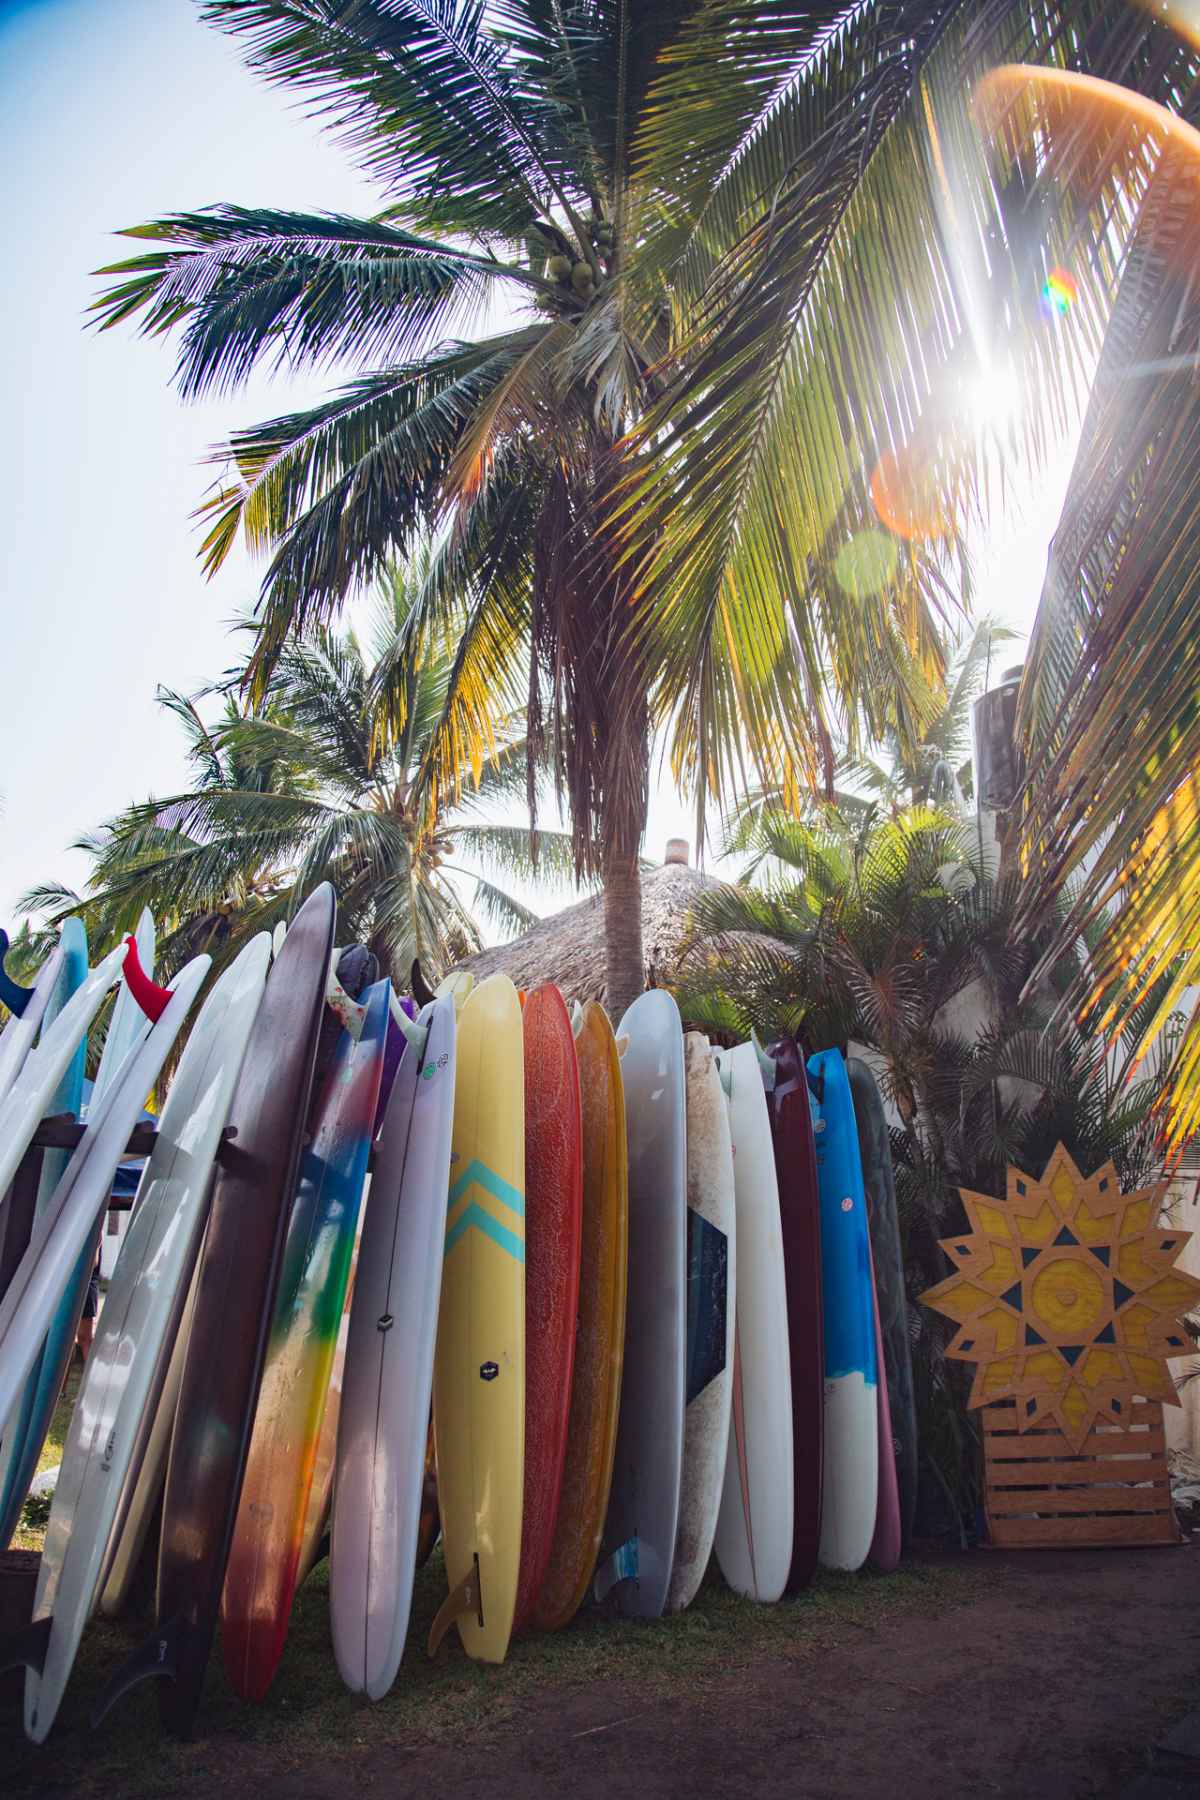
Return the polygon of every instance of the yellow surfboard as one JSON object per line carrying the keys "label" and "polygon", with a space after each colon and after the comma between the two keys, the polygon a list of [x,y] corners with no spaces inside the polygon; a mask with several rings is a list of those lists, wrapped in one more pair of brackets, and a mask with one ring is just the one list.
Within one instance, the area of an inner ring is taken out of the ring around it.
{"label": "yellow surfboard", "polygon": [[450,1592],[432,1627],[430,1654],[453,1621],[470,1656],[498,1664],[507,1654],[516,1598],[522,1534],[525,1372],[525,1259],[524,1092],[522,1017],[515,987],[505,975],[495,975],[470,991],[459,1013],[453,1142],[433,1393],[435,1445],[445,1561]]}
{"label": "yellow surfboard", "polygon": [[605,1521],[616,1441],[624,1347],[627,1271],[628,1172],[624,1097],[620,1062],[611,1024],[602,1006],[590,1001],[576,1030],[583,1118],[583,1220],[579,1309],[567,1451],[554,1545],[534,1615],[534,1624],[548,1631],[568,1624],[586,1595],[598,1554]]}

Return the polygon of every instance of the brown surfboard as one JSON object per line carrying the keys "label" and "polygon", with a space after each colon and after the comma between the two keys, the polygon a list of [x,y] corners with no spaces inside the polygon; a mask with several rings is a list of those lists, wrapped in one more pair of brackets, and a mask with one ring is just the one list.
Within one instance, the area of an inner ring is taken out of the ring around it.
{"label": "brown surfboard", "polygon": [[157,1628],[109,1684],[92,1714],[95,1723],[127,1689],[146,1677],[160,1677],[160,1712],[169,1730],[186,1737],[192,1729],[211,1648],[261,1377],[267,1336],[307,1115],[334,935],[336,904],[332,887],[323,883],[299,910],[272,968],[245,1055],[229,1118],[234,1134],[219,1163],[197,1281],[195,1310],[180,1390],[166,1484],[158,1574]]}

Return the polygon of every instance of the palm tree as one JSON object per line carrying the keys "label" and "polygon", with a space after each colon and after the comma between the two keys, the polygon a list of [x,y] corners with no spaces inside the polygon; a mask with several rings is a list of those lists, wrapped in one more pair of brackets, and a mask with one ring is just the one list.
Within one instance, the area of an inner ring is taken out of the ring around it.
{"label": "palm tree", "polygon": [[414,956],[436,974],[482,946],[479,930],[452,877],[474,882],[473,905],[499,926],[524,929],[536,916],[492,876],[562,879],[574,870],[567,837],[542,831],[535,846],[526,827],[494,822],[487,814],[525,790],[526,746],[510,730],[479,769],[463,768],[452,791],[438,785],[429,752],[453,668],[449,650],[418,663],[407,652],[410,617],[424,569],[419,562],[380,581],[367,639],[321,627],[284,645],[275,667],[270,703],[256,712],[237,696],[242,671],[229,676],[223,712],[215,726],[206,725],[194,702],[164,691],[159,699],[183,724],[195,780],[187,792],[136,804],[83,844],[95,861],[85,897],[48,886],[31,891],[22,904],[57,918],[78,910],[99,942],[131,928],[144,905],[164,922],[163,959],[168,968],[203,948],[230,955],[247,935],[289,917],[318,882],[330,879],[338,893],[341,931],[368,943],[397,980],[406,980]]}
{"label": "palm tree", "polygon": [[1129,1188],[1163,1178],[1169,1149],[1156,1109],[1172,1064],[1178,1025],[1156,1036],[1161,990],[1147,996],[1120,1033],[1108,1032],[1094,1009],[1057,1036],[1046,1031],[1056,997],[1074,981],[1079,954],[1052,964],[1053,981],[1032,1000],[1021,997],[1040,950],[1055,939],[1054,918],[1033,942],[1018,927],[1019,883],[991,877],[963,821],[920,807],[859,825],[832,809],[814,822],[764,812],[746,881],[697,896],[688,977],[678,996],[685,1018],[721,1035],[798,1036],[807,1047],[865,1047],[898,1123],[891,1135],[923,1412],[922,1440],[942,1483],[966,1502],[962,1397],[943,1355],[943,1326],[914,1301],[945,1272],[938,1240],[965,1222],[957,1189],[1002,1193],[1008,1163],[1039,1171],[1060,1140],[1088,1173],[1111,1159]]}
{"label": "palm tree", "polygon": [[[831,7],[736,0],[357,0],[205,0],[204,16],[245,43],[252,67],[301,95],[381,184],[381,214],[368,220],[224,204],[139,226],[142,254],[111,268],[96,320],[179,337],[178,386],[185,396],[233,389],[255,365],[357,369],[323,404],[237,431],[219,457],[228,475],[206,505],[205,564],[214,572],[239,532],[269,556],[255,676],[261,685],[289,630],[333,615],[350,591],[431,524],[444,530],[414,630],[453,628],[462,646],[436,740],[444,779],[452,779],[464,743],[485,742],[494,706],[526,698],[531,756],[549,759],[570,811],[577,870],[604,880],[609,991],[618,1007],[642,986],[638,849],[647,814],[650,734],[667,733],[676,774],[702,803],[747,768],[793,793],[830,776],[832,718],[844,714],[879,739],[914,665],[927,683],[940,673],[933,609],[957,600],[943,549],[879,532],[863,475],[918,397],[921,337],[932,366],[964,337],[920,140],[929,106],[957,120],[964,74],[995,55],[1084,54],[1093,5],[994,5],[983,24],[969,0]],[[963,151],[985,243],[1005,226],[979,154]],[[1059,390],[1070,355],[1041,356]]]}
{"label": "palm tree", "polygon": [[[1199,101],[1194,87],[1174,120],[1147,134],[1151,177],[1136,215],[1128,259],[1107,330],[1063,511],[1055,536],[1020,695],[1018,725],[1029,775],[1016,842],[1031,879],[1028,912],[1066,895],[1061,943],[1090,926],[1094,949],[1067,997],[1074,1007],[1091,1006],[1118,1023],[1141,1011],[1150,992],[1158,993],[1160,1025],[1183,1003],[1192,1009],[1162,1101],[1171,1139],[1181,1144],[1200,1128],[1200,1010],[1194,1006],[1200,954],[1196,924],[1200,877],[1200,706],[1200,405],[1194,377],[1200,350],[1200,315],[1189,251],[1200,219],[1194,196]],[[1062,133],[1064,123],[1051,112],[1042,128]]]}

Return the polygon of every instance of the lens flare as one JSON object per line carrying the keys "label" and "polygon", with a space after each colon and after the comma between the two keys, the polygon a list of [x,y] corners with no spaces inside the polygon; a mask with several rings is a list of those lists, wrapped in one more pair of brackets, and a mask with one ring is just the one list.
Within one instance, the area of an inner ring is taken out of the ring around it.
{"label": "lens flare", "polygon": [[910,542],[937,539],[946,536],[947,526],[940,488],[929,458],[923,455],[918,444],[911,441],[897,450],[886,449],[878,460],[870,479],[869,491],[876,514],[889,531]]}
{"label": "lens flare", "polygon": [[880,592],[890,583],[898,565],[899,551],[895,538],[879,530],[867,529],[856,534],[842,546],[834,560],[834,573],[843,590],[853,599],[868,599]]}
{"label": "lens flare", "polygon": [[1069,272],[1059,267],[1050,272],[1042,291],[1043,308],[1049,316],[1065,317],[1078,299],[1078,284]]}
{"label": "lens flare", "polygon": [[1163,0],[1136,0],[1141,9],[1160,22],[1171,27],[1195,47],[1200,47],[1200,0]]}

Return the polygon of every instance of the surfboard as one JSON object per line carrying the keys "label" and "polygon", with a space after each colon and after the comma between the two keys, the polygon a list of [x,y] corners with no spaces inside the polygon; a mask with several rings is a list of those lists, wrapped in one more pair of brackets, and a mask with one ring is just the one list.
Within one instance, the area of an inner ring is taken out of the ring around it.
{"label": "surfboard", "polygon": [[519,1629],[530,1621],[553,1547],[566,1449],[578,1313],[582,1200],[582,1130],[579,1073],[573,1032],[562,994],[553,984],[543,984],[528,993],[524,1004],[526,1216],[526,1355],[525,1466],[521,1561],[514,1627]]}
{"label": "surfboard", "polygon": [[878,1446],[878,1478],[875,1527],[867,1559],[881,1573],[892,1573],[899,1564],[901,1553],[901,1524],[899,1492],[888,1399],[888,1388],[881,1333],[879,1306],[873,1280],[873,1314],[878,1382],[876,1411]]}
{"label": "surfboard", "polygon": [[662,989],[641,994],[626,1011],[617,1029],[617,1043],[627,1040],[621,1060],[626,1109],[628,1165],[628,1274],[625,1351],[618,1431],[607,1518],[595,1581],[595,1596],[627,1616],[660,1617],[667,1602],[678,1525],[686,1383],[686,1172],[685,1090],[682,1025],[674,998]]}
{"label": "surfboard", "polygon": [[48,1111],[58,1085],[62,1081],[109,989],[119,980],[127,952],[123,943],[92,969],[27,1056],[19,1074],[0,1103],[0,1193],[6,1191],[33,1136]]}
{"label": "surfboard", "polygon": [[793,1426],[794,1502],[793,1550],[785,1591],[792,1594],[806,1587],[816,1572],[820,1539],[823,1468],[824,1355],[823,1350],[819,1191],[812,1120],[804,1065],[794,1042],[786,1040],[771,1048],[776,1061],[776,1081],[768,1098],[774,1146],[788,1310],[788,1332]]}
{"label": "surfboard", "polygon": [[194,958],[176,977],[164,1012],[119,1067],[97,1108],[98,1115],[79,1144],[42,1215],[36,1219],[29,1246],[0,1305],[0,1416],[8,1418],[42,1346],[46,1319],[52,1316],[85,1250],[91,1254],[98,1221],[107,1204],[113,1175],[138,1117],[207,974],[211,960],[207,955]]}
{"label": "surfboard", "polygon": [[220,1157],[196,1280],[194,1311],[180,1387],[164,1497],[155,1631],[111,1679],[92,1712],[96,1723],[131,1685],[158,1676],[160,1713],[169,1729],[184,1736],[191,1732],[210,1651],[240,1492],[307,1116],[318,1034],[323,1016],[335,920],[334,891],[322,883],[300,909],[271,968],[234,1092],[228,1120],[236,1135]]}
{"label": "surfboard", "polygon": [[878,1485],[877,1377],[868,1227],[854,1111],[844,1062],[839,1051],[828,1050],[808,1058],[807,1071],[812,1104],[820,1194],[825,1373],[824,1470],[820,1563],[829,1568],[852,1571],[861,1567],[869,1552],[875,1528]]}
{"label": "surfboard", "polygon": [[586,1597],[599,1552],[608,1504],[618,1423],[624,1350],[627,1269],[628,1167],[623,1081],[614,1033],[603,1007],[589,1001],[575,1024],[582,1113],[583,1195],[578,1323],[566,1451],[554,1543],[532,1620],[542,1630],[557,1630],[569,1623]]}
{"label": "surfboard", "polygon": [[[346,1297],[332,1361],[325,1406],[315,1452],[313,1473],[305,1515],[296,1587],[303,1584],[321,1557],[329,1555],[333,1488],[336,1465],[336,1452],[350,1314],[356,1278],[358,1248],[357,1244],[352,1259]],[[365,1195],[359,1218],[359,1237],[360,1241],[367,1208]]]}
{"label": "surfboard", "polygon": [[24,1718],[28,1737],[42,1743],[56,1716],[95,1593],[104,1555],[163,1343],[176,1322],[203,1231],[214,1157],[266,976],[271,940],[264,934],[253,940],[217,982],[197,1017],[162,1111],[155,1146],[139,1184],[131,1225],[116,1265],[68,1431],[45,1540],[33,1613],[34,1634],[42,1637],[41,1654],[26,1674]]}
{"label": "surfboard", "polygon": [[469,1656],[492,1663],[504,1661],[512,1629],[519,1573],[524,1477],[525,1285],[524,1061],[520,1004],[512,981],[498,973],[474,988],[459,1012],[454,1120],[440,1310],[433,1380],[433,1410],[444,1555],[450,1592],[430,1632],[431,1653],[453,1621]]}
{"label": "surfboard", "polygon": [[[87,1239],[63,1289],[24,1388],[4,1426],[0,1450],[0,1541],[8,1542],[19,1518],[73,1356],[79,1321],[96,1259],[95,1243]],[[118,990],[88,1108],[88,1119],[99,1121],[124,1063],[149,1031],[149,1022],[135,1000],[126,980]],[[49,1111],[81,1116],[87,1046],[85,1035],[79,1042],[49,1103]],[[44,1152],[34,1220],[50,1203],[69,1163],[67,1151]],[[69,954],[75,992],[86,978],[86,934],[78,919],[64,924],[64,947],[68,927],[72,927]],[[144,908],[135,940],[143,969],[150,974],[156,933],[151,915]],[[70,997],[68,993],[53,1011],[56,1018]]]}
{"label": "surfboard", "polygon": [[687,1385],[679,1519],[667,1611],[685,1609],[699,1589],[711,1556],[722,1496],[730,1430],[736,1294],[736,1251],[733,1153],[728,1108],[708,1039],[691,1031],[685,1037],[687,1192]]}
{"label": "surfboard", "polygon": [[22,988],[9,977],[3,967],[9,944],[7,934],[0,930],[0,975],[3,979],[0,998],[10,1009],[10,1015],[0,1035],[0,1100],[7,1094],[32,1048],[53,994],[59,986],[65,959],[62,944],[56,946],[42,964],[31,988]]}
{"label": "surfboard", "polygon": [[128,1603],[146,1540],[161,1503],[178,1398],[194,1312],[199,1269],[198,1257],[175,1330],[164,1344],[152,1378],[150,1396],[142,1418],[140,1435],[119,1500],[106,1552],[97,1608],[106,1617],[119,1617]]}
{"label": "surfboard", "polygon": [[780,1210],[769,1116],[755,1047],[749,1043],[713,1053],[727,1094],[734,1163],[738,1277],[730,1430],[715,1548],[722,1574],[733,1590],[757,1601],[778,1601],[784,1590],[791,1566],[794,1526],[794,1465],[787,1301]]}
{"label": "surfboard", "polygon": [[[66,1167],[67,1154],[63,1151],[47,1150],[36,1153],[34,1169],[23,1161],[5,1203],[0,1206],[0,1296],[5,1292],[27,1245],[39,1201],[43,1203]],[[78,918],[65,920],[58,945],[62,953],[59,974],[42,1015],[41,1030],[43,1037],[88,973],[86,934]],[[82,1097],[87,1045],[82,1040],[47,1104],[48,1117],[68,1113],[77,1117]]]}
{"label": "surfboard", "polygon": [[310,1113],[311,1140],[303,1152],[288,1226],[262,1378],[225,1579],[221,1610],[221,1638],[227,1677],[234,1692],[246,1700],[264,1699],[282,1656],[299,1568],[305,1517],[336,1340],[343,1310],[371,1141],[389,1013],[390,982],[382,980],[367,988],[357,1035],[344,1028]]}
{"label": "surfboard", "polygon": [[360,1253],[360,1273],[350,1317],[337,1450],[330,1556],[330,1610],[335,1659],[346,1686],[375,1700],[383,1698],[397,1677],[408,1628],[422,1505],[455,1104],[456,1018],[453,1000],[443,996],[423,1009],[417,1023],[425,1038],[418,1052],[411,1045],[399,1065],[379,1139]]}
{"label": "surfboard", "polygon": [[868,1065],[856,1058],[848,1058],[846,1066],[854,1105],[868,1214],[890,1422],[900,1508],[902,1543],[910,1541],[915,1517],[919,1469],[917,1429],[907,1300],[891,1150],[886,1117],[878,1085]]}

